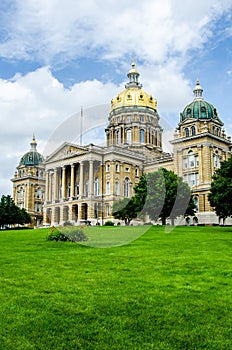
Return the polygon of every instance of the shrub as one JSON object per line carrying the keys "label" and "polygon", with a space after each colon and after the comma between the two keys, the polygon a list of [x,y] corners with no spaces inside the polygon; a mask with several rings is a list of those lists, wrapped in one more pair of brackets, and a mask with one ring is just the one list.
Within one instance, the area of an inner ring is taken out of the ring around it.
{"label": "shrub", "polygon": [[114,226],[114,222],[113,222],[109,220],[105,222],[103,226]]}
{"label": "shrub", "polygon": [[58,229],[54,227],[51,228],[48,236],[48,240],[62,241],[65,242],[67,241],[72,242],[78,242],[87,241],[88,239],[84,232],[82,228],[78,227],[68,226],[64,226],[66,227],[59,227]]}

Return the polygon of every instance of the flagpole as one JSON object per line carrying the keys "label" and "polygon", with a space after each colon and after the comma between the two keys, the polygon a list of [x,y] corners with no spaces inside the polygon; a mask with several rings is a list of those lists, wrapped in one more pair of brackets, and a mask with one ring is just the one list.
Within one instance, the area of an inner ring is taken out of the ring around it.
{"label": "flagpole", "polygon": [[80,144],[82,147],[82,140],[83,126],[83,108],[81,105],[81,112],[80,117],[81,115],[80,126]]}

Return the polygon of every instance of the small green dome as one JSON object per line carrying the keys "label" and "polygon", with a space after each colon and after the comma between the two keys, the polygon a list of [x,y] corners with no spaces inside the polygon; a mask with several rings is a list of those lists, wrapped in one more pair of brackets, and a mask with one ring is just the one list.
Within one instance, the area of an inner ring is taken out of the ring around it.
{"label": "small green dome", "polygon": [[202,94],[203,90],[200,85],[199,81],[198,80],[195,89],[193,90],[195,97],[193,101],[185,107],[182,113],[180,113],[180,121],[183,121],[188,118],[201,119],[217,119],[219,120],[216,108],[211,104],[206,101],[202,98]]}
{"label": "small green dome", "polygon": [[23,156],[20,161],[20,164],[18,165],[31,166],[35,166],[40,164],[43,163],[43,158],[41,154],[36,151],[30,151],[23,155]]}
{"label": "small green dome", "polygon": [[40,164],[44,162],[44,159],[42,155],[37,151],[36,147],[37,145],[34,135],[31,143],[31,147],[30,151],[23,155],[23,156],[20,161],[19,165],[30,166],[35,166]]}

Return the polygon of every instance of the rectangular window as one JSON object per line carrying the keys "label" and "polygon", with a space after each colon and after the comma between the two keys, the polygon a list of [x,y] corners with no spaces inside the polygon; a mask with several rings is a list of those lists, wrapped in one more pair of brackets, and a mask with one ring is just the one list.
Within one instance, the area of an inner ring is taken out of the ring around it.
{"label": "rectangular window", "polygon": [[109,195],[110,193],[110,183],[108,180],[106,183],[106,194]]}
{"label": "rectangular window", "polygon": [[120,186],[119,182],[116,182],[115,185],[115,193],[116,195],[120,195]]}

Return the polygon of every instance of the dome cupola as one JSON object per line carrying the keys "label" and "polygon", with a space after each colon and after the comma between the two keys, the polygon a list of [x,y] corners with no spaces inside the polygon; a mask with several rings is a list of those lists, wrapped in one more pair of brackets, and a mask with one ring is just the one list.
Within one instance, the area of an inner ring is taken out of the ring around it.
{"label": "dome cupola", "polygon": [[196,85],[193,91],[194,95],[194,100],[185,107],[182,113],[180,113],[180,122],[182,122],[188,118],[209,120],[215,119],[219,121],[220,121],[219,117],[218,116],[216,108],[211,104],[203,99],[202,94],[203,94],[203,90],[200,84],[199,80],[197,80]]}
{"label": "dome cupola", "polygon": [[157,106],[157,101],[152,96],[152,95],[142,90],[142,85],[139,81],[139,77],[140,75],[135,66],[134,60],[132,62],[132,67],[128,73],[127,76],[129,79],[128,83],[125,86],[125,90],[119,93],[116,97],[111,100],[111,106],[110,115],[114,115],[121,112],[122,110],[126,111],[133,110],[137,109],[145,111],[146,109],[155,110],[156,112]]}
{"label": "dome cupola", "polygon": [[31,147],[30,151],[24,154],[21,159],[20,162],[19,167],[20,165],[29,166],[35,166],[43,163],[44,160],[42,155],[38,152],[36,148],[37,144],[36,139],[35,141],[35,137],[33,134],[33,138],[30,144],[31,146]]}

